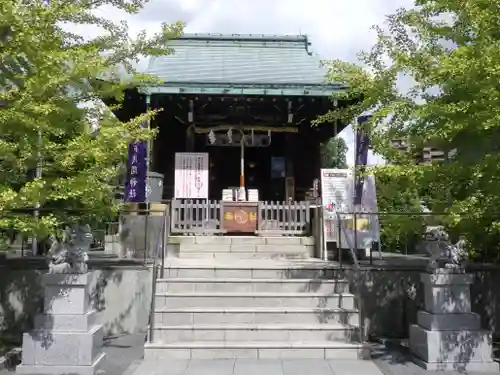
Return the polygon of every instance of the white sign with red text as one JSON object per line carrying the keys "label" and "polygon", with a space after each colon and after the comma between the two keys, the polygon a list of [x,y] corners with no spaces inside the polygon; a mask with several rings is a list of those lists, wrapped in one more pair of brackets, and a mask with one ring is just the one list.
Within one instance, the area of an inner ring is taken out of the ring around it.
{"label": "white sign with red text", "polygon": [[177,199],[208,199],[209,167],[209,153],[175,153],[175,186],[174,197]]}
{"label": "white sign with red text", "polygon": [[[354,189],[354,180],[353,171],[348,169],[321,169],[321,182],[322,200],[324,216],[324,234],[326,242],[339,242],[339,246],[342,248],[354,247],[355,241],[358,249],[365,249],[371,247],[371,243],[380,241],[380,232],[378,216],[369,214],[377,212],[377,201],[376,194],[375,179],[373,175],[366,176],[364,180],[361,204],[358,208],[353,205]],[[354,220],[353,211],[359,212]],[[339,216],[341,221],[339,226]]]}
{"label": "white sign with red text", "polygon": [[347,212],[352,212],[352,197],[353,191],[352,187],[353,179],[353,174],[351,170],[347,169],[321,169],[321,194],[324,216],[324,233],[326,242],[338,242],[338,226],[337,213]]}

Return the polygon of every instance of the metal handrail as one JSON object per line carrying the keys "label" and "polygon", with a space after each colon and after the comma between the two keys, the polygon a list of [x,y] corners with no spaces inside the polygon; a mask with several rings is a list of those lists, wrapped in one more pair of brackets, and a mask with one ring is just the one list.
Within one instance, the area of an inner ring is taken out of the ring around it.
{"label": "metal handrail", "polygon": [[[341,237],[341,232],[343,233],[351,254],[353,260],[355,272],[355,297],[357,301],[358,310],[359,316],[359,320],[360,340],[362,344],[365,343],[365,333],[364,310],[363,301],[361,295],[361,290],[360,286],[362,281],[361,276],[361,272],[359,263],[357,255],[357,251],[354,247],[344,225],[342,225],[342,220],[339,212],[336,212],[337,217],[339,225],[338,226],[339,229],[338,234],[338,243],[340,243]],[[357,237],[357,227],[354,227],[353,234]],[[342,251],[339,247],[339,256]],[[359,214],[355,212],[352,214],[356,215]]]}
{"label": "metal handrail", "polygon": [[[168,207],[163,210],[163,221],[158,236],[157,245],[152,258],[152,279],[151,298],[150,311],[148,340],[151,344],[154,340],[155,316],[155,305],[156,285],[158,277],[158,267],[160,270],[160,278],[163,278],[164,274],[165,256],[165,248],[167,244],[169,233],[169,216],[167,215]],[[158,263],[158,260],[161,256],[160,263]],[[160,241],[160,235],[161,237],[161,244]]]}

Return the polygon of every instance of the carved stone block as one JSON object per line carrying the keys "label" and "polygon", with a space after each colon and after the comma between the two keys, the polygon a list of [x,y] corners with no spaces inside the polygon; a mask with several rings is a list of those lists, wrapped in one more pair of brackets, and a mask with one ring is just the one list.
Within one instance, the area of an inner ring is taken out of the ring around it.
{"label": "carved stone block", "polygon": [[451,370],[458,371],[497,372],[499,367],[492,357],[492,344],[491,333],[481,329],[479,316],[471,312],[471,304],[469,287],[473,280],[472,276],[467,274],[463,270],[445,269],[440,268],[431,273],[421,274],[421,280],[424,286],[425,302],[425,311],[419,311],[417,317],[417,324],[410,325],[410,349],[414,356],[415,362],[426,369],[444,371]]}
{"label": "carved stone block", "polygon": [[23,374],[41,374],[54,375],[71,374],[94,375],[101,365],[105,355],[102,351],[103,337],[102,325],[96,324],[96,315],[90,304],[90,284],[92,280],[92,273],[83,274],[46,274],[41,278],[45,287],[44,312],[35,317],[35,327],[31,332],[23,334],[23,341],[22,364],[17,367],[16,372]]}

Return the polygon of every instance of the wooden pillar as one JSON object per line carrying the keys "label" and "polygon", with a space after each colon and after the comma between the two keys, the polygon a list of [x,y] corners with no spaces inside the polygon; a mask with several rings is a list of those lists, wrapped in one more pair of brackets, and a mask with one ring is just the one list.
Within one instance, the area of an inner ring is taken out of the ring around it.
{"label": "wooden pillar", "polygon": [[285,158],[286,162],[285,195],[286,201],[292,200],[293,202],[295,199],[295,179],[294,162],[295,156],[296,138],[296,134],[292,133],[287,133],[285,137]]}
{"label": "wooden pillar", "polygon": [[194,125],[190,125],[186,130],[186,152],[194,152],[195,150],[195,137],[196,135]]}
{"label": "wooden pillar", "polygon": [[[295,143],[297,138],[295,133],[287,133],[285,137],[285,153],[286,167],[285,190],[285,195],[286,201],[295,201],[295,176],[294,169],[295,149],[296,145]],[[287,120],[288,126],[293,126],[294,121],[294,117],[292,105],[292,101],[289,99],[287,109]]]}
{"label": "wooden pillar", "polygon": [[188,125],[189,123],[189,125],[186,131],[186,151],[189,152],[194,152],[195,150],[195,142],[196,136],[194,120],[194,101],[189,99]]}

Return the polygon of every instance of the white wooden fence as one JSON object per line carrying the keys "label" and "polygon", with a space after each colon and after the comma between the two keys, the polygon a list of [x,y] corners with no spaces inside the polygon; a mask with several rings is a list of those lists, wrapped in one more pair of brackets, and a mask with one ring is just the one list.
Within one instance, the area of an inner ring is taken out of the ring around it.
{"label": "white wooden fence", "polygon": [[179,200],[173,199],[171,207],[171,233],[194,234],[216,234],[225,232],[222,228],[223,216],[223,202],[206,200]]}
{"label": "white wooden fence", "polygon": [[258,209],[258,234],[291,235],[302,235],[310,233],[310,225],[311,219],[309,202],[263,202],[259,202]]}
{"label": "white wooden fence", "polygon": [[[172,200],[171,211],[171,232],[174,234],[211,234],[226,233],[224,226],[224,202],[220,201],[200,200]],[[257,229],[256,233],[262,235],[311,235],[311,218],[309,202],[259,202],[257,213]]]}

